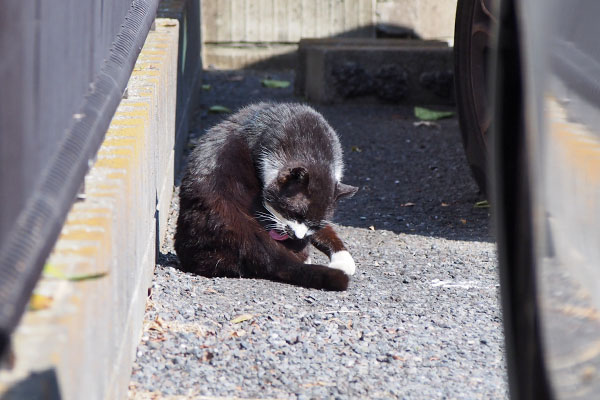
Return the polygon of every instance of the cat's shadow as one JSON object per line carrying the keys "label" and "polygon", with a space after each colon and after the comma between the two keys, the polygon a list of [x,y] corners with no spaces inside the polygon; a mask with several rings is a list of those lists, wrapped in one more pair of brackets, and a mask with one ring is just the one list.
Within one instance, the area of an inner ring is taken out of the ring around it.
{"label": "cat's shadow", "polygon": [[158,253],[156,257],[156,264],[163,266],[171,266],[177,268],[179,267],[179,261],[176,255],[173,250],[168,250],[162,249]]}

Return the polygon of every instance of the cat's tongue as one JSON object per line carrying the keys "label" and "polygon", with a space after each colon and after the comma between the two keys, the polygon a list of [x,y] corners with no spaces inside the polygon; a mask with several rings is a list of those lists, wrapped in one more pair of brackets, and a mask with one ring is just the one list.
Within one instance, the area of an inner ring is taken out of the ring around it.
{"label": "cat's tongue", "polygon": [[290,237],[286,234],[280,235],[282,234],[280,234],[274,230],[270,230],[269,233],[270,237],[275,240],[280,241],[282,241],[287,239]]}

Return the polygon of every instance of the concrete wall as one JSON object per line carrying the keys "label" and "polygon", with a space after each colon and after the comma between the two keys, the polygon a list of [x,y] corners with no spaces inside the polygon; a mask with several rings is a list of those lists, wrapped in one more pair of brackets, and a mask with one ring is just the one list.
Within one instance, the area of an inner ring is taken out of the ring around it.
{"label": "concrete wall", "polygon": [[179,171],[180,167],[179,163],[184,147],[187,142],[187,137],[191,121],[200,96],[199,84],[201,80],[202,65],[201,52],[201,19],[200,0],[162,0],[159,5],[158,16],[164,18],[171,18],[179,21],[179,56],[177,78],[177,99],[176,122],[175,151],[175,170]]}
{"label": "concrete wall", "polygon": [[203,55],[204,65],[220,68],[237,68],[254,64],[273,57],[284,58],[283,64],[290,64],[290,58],[285,57],[296,50],[298,41],[305,37],[352,36],[374,36],[375,0],[230,0],[226,1],[212,0],[202,0]]}
{"label": "concrete wall", "polygon": [[420,38],[427,39],[434,39],[449,42],[453,42],[454,30],[454,23],[456,11],[457,0],[377,0],[376,7],[376,23],[379,25],[390,25],[401,26],[413,30]]}
{"label": "concrete wall", "polygon": [[386,25],[400,26],[422,38],[449,40],[453,37],[456,0],[225,0],[202,0],[203,64],[207,67],[228,69],[246,67],[294,67],[297,44],[301,38],[352,37],[372,38],[376,36],[378,29]]}
{"label": "concrete wall", "polygon": [[35,289],[34,296],[45,300],[41,306],[32,301],[33,309],[27,312],[13,337],[14,367],[0,372],[0,396],[4,399],[39,398],[82,399],[116,399],[126,397],[132,362],[141,331],[142,317],[155,263],[157,236],[163,236],[173,186],[179,21],[172,19],[156,19],[156,30],[150,32],[130,79],[127,93],[116,112],[93,167],[85,180],[85,196],[74,204],[47,264],[44,275]]}

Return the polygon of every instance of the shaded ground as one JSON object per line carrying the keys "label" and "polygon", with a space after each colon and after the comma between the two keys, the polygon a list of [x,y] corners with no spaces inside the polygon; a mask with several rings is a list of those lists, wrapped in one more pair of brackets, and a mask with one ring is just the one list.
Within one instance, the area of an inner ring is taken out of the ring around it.
{"label": "shaded ground", "polygon": [[[157,266],[143,334],[132,376],[131,397],[188,396],[278,398],[477,398],[507,398],[498,292],[495,247],[489,232],[489,209],[473,208],[481,198],[470,175],[462,151],[456,118],[440,121],[437,127],[414,126],[412,108],[387,105],[333,105],[317,107],[340,135],[345,153],[347,183],[361,187],[356,196],[340,204],[335,221],[358,266],[347,293],[328,293],[259,280],[209,279],[179,272],[172,246],[172,235],[179,204],[174,200],[168,239]],[[264,77],[292,80],[290,73],[207,72],[203,79],[211,88],[205,92],[192,140],[224,117],[206,112],[215,103],[235,109],[257,100],[302,101],[293,97],[292,89],[266,89],[259,84]]]}

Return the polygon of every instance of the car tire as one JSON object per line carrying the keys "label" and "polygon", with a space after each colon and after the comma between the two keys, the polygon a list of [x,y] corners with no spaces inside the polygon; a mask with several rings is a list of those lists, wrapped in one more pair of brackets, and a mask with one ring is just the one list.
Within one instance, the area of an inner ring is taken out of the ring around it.
{"label": "car tire", "polygon": [[456,99],[463,144],[468,162],[475,180],[481,191],[487,195],[488,171],[487,165],[488,155],[488,135],[491,122],[491,115],[489,105],[488,72],[490,49],[493,27],[496,19],[490,11],[492,0],[458,0],[455,24],[454,49],[454,68]]}
{"label": "car tire", "polygon": [[530,161],[528,155],[525,121],[524,87],[523,82],[519,33],[515,7],[511,0],[503,0],[500,8],[498,38],[492,68],[492,81],[494,116],[491,139],[492,175],[490,180],[495,222],[500,272],[500,287],[510,393],[512,399],[552,399],[552,393],[545,367],[545,360],[542,342],[536,273],[536,259],[533,232]]}

